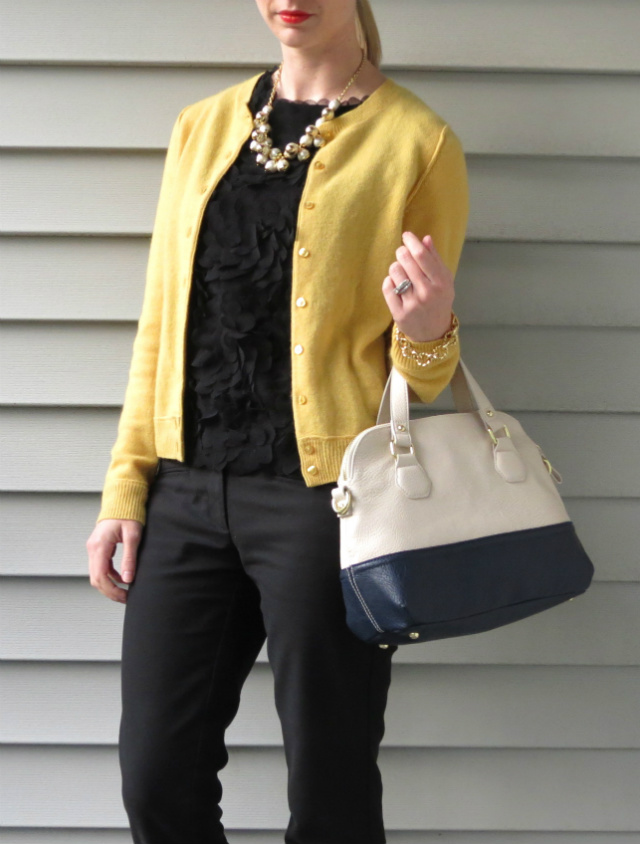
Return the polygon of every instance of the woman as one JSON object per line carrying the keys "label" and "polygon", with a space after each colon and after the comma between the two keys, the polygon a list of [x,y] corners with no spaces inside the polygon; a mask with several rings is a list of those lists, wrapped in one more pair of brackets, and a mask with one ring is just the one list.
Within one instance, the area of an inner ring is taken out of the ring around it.
{"label": "woman", "polygon": [[[282,46],[282,63],[182,110],[174,126],[168,148],[150,250],[146,286],[122,413],[95,528],[87,543],[91,584],[110,599],[126,603],[122,650],[122,712],[119,741],[124,800],[135,842],[153,844],[225,843],[218,774],[228,760],[223,734],[237,713],[242,686],[266,638],[288,771],[288,844],[378,844],[385,841],[378,757],[394,647],[383,649],[358,640],[347,627],[339,579],[339,523],[329,503],[346,446],[357,433],[373,424],[391,363],[399,368],[420,400],[430,403],[449,383],[459,356],[453,282],[466,230],[468,202],[464,153],[451,127],[417,97],[379,72],[380,43],[368,0],[257,0],[259,11]],[[122,574],[115,570],[112,559],[118,543],[123,542]]]}

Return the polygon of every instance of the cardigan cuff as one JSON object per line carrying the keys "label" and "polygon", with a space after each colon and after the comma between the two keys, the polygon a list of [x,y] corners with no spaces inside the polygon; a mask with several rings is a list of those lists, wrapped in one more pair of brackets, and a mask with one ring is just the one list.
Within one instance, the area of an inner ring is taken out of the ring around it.
{"label": "cardigan cuff", "polygon": [[146,504],[149,488],[147,484],[136,481],[121,479],[105,485],[102,495],[101,506],[96,522],[106,519],[133,519],[139,521],[144,525],[146,521]]}
{"label": "cardigan cuff", "polygon": [[[449,383],[456,369],[460,356],[460,340],[456,335],[456,342],[451,344],[445,355],[438,359],[432,359],[425,365],[420,365],[414,356],[403,354],[402,348],[397,338],[394,323],[392,327],[389,354],[391,363],[403,376],[419,401],[426,404],[433,402]],[[430,341],[409,341],[409,348],[418,352],[435,352],[442,346],[443,338],[437,338]]]}

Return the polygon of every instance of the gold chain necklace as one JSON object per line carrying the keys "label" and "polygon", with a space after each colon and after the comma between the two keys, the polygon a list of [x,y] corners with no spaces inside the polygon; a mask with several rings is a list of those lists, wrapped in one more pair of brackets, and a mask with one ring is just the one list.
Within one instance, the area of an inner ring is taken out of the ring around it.
{"label": "gold chain necklace", "polygon": [[290,167],[289,162],[294,159],[304,161],[310,158],[309,146],[321,147],[325,145],[326,141],[319,130],[322,125],[334,118],[336,109],[341,105],[341,99],[360,73],[365,59],[365,54],[362,50],[362,58],[356,71],[338,97],[330,101],[327,107],[323,108],[320,118],[313,125],[308,125],[297,143],[293,142],[287,144],[284,151],[274,146],[270,137],[271,127],[268,121],[272,109],[276,91],[280,80],[283,63],[280,64],[274,76],[274,82],[268,102],[262,109],[258,111],[254,120],[254,127],[250,149],[257,153],[255,162],[269,172],[284,172]]}

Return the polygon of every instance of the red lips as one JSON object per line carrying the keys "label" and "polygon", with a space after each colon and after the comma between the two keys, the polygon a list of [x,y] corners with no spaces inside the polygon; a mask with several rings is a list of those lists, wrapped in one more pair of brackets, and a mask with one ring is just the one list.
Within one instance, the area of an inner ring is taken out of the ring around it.
{"label": "red lips", "polygon": [[312,15],[300,11],[288,10],[279,13],[282,20],[286,23],[300,23],[308,19]]}

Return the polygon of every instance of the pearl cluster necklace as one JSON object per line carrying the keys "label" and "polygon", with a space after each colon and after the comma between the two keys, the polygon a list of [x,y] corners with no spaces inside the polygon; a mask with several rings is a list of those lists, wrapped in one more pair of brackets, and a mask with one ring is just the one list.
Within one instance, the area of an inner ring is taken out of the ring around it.
{"label": "pearl cluster necklace", "polygon": [[322,125],[334,118],[336,109],[341,105],[341,99],[357,77],[364,63],[365,55],[363,50],[362,58],[357,70],[341,93],[322,110],[321,116],[314,124],[308,125],[297,143],[293,142],[287,144],[284,151],[274,146],[270,137],[271,127],[268,122],[283,66],[281,62],[274,76],[274,84],[267,104],[256,114],[250,147],[251,151],[256,152],[256,163],[269,172],[284,172],[290,167],[289,162],[294,159],[304,161],[310,158],[310,147],[321,147],[325,145],[326,141],[319,131]]}

